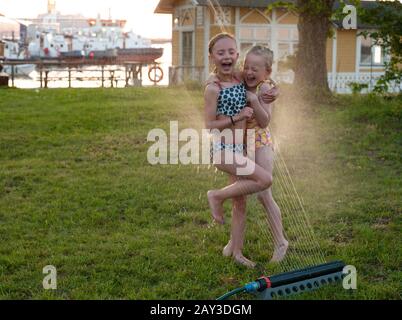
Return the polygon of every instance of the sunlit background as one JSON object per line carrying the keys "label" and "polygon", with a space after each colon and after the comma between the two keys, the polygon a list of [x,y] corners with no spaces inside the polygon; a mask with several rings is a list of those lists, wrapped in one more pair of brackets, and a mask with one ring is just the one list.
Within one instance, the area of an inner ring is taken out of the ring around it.
{"label": "sunlit background", "polygon": [[[114,19],[127,19],[126,29],[131,29],[136,33],[148,38],[171,38],[171,15],[153,14],[154,10],[158,4],[158,0],[63,0],[56,0],[56,10],[64,14],[81,14],[88,18],[96,18],[99,13],[103,19],[109,18],[109,14]],[[0,13],[11,18],[36,18],[38,14],[47,13],[47,0],[0,0]]]}

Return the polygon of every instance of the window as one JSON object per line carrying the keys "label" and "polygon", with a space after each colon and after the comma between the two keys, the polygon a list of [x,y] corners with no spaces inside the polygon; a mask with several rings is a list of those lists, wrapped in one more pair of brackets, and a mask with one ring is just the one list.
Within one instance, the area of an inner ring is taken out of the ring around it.
{"label": "window", "polygon": [[182,35],[182,65],[192,65],[193,47],[193,32],[183,32]]}
{"label": "window", "polygon": [[253,45],[253,43],[246,42],[242,42],[240,46],[240,49],[241,53],[246,53]]}
{"label": "window", "polygon": [[255,29],[255,38],[256,40],[260,40],[265,41],[270,38],[270,30],[267,28],[257,28],[259,29]]}
{"label": "window", "polygon": [[298,46],[298,32],[297,28],[291,27],[293,28],[285,27],[278,27],[276,30],[277,34],[278,46],[278,59],[280,60],[285,58],[289,55],[291,55],[295,54]]}
{"label": "window", "polygon": [[382,47],[378,45],[374,45],[374,40],[369,37],[363,38],[365,37],[361,37],[360,61],[361,66],[362,65],[383,65],[384,61],[384,51]]}
{"label": "window", "polygon": [[240,38],[243,39],[252,39],[253,37],[253,28],[241,28],[240,31]]}
{"label": "window", "polygon": [[248,26],[246,27],[240,27],[239,34],[240,46],[241,54],[243,54],[250,48],[255,45],[259,45],[270,46],[271,32],[271,28],[268,26]]}
{"label": "window", "polygon": [[277,35],[278,42],[279,41],[284,41],[289,42],[287,41],[296,42],[299,40],[298,37],[298,32],[297,28],[293,27],[279,27],[276,29]]}
{"label": "window", "polygon": [[290,29],[283,28],[279,28],[277,31],[278,39],[278,41],[289,41],[290,39]]}
{"label": "window", "polygon": [[278,59],[280,60],[291,54],[291,44],[289,43],[278,43]]}
{"label": "window", "polygon": [[373,47],[373,58],[374,64],[382,64],[383,58],[382,50],[381,46],[377,46],[379,45]]}
{"label": "window", "polygon": [[294,41],[298,42],[299,40],[299,34],[298,29],[294,28],[295,29],[292,29],[291,39]]}

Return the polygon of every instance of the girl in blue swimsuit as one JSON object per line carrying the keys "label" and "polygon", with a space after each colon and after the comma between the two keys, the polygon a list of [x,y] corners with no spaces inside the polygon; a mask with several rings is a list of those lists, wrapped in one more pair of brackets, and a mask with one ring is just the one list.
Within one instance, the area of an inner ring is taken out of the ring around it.
{"label": "girl in blue swimsuit", "polygon": [[[220,224],[224,224],[224,213],[223,204],[226,199],[233,199],[233,206],[245,206],[245,196],[262,191],[270,187],[272,183],[272,175],[245,155],[243,140],[244,132],[246,128],[246,120],[253,116],[253,107],[258,102],[256,96],[247,92],[244,85],[235,76],[235,68],[239,55],[235,38],[231,35],[226,33],[220,33],[210,40],[209,47],[209,56],[211,61],[215,66],[215,73],[218,80],[207,84],[204,95],[205,101],[205,120],[207,129],[221,133],[214,136],[212,147],[213,162],[218,169],[229,174],[233,184],[218,190],[210,190],[207,195],[213,218]],[[233,257],[240,259],[244,257]],[[247,107],[247,103],[252,107]],[[239,131],[242,135],[238,135]]]}

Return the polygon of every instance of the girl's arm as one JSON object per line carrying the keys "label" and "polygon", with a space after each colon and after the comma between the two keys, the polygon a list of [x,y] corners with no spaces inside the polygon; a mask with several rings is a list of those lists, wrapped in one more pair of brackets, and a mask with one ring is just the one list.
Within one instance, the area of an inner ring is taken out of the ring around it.
{"label": "girl's arm", "polygon": [[269,105],[265,104],[261,98],[260,100],[260,97],[253,93],[248,91],[247,93],[248,99],[249,102],[254,111],[254,115],[256,120],[258,124],[261,128],[266,128],[268,125],[270,121],[271,115],[271,111]]}
{"label": "girl's arm", "polygon": [[217,106],[217,102],[220,90],[218,89],[216,85],[211,84],[206,87],[204,96],[205,104],[205,120],[206,128],[211,130],[214,129],[222,130],[224,129],[233,127],[232,118],[235,123],[252,117],[253,111],[252,109],[247,107],[243,109],[240,113],[232,117],[233,118],[227,117],[218,120],[216,114]]}
{"label": "girl's arm", "polygon": [[[272,117],[272,113],[274,105],[273,102],[269,102],[265,101],[264,97],[268,96],[273,92],[271,87],[266,83],[265,83],[261,85],[259,93],[258,100],[259,101],[261,106],[267,114],[267,118],[268,118],[266,123],[265,122],[262,124],[267,124],[263,128],[267,127],[270,122]],[[275,91],[275,95],[274,102],[279,92],[279,91]]]}

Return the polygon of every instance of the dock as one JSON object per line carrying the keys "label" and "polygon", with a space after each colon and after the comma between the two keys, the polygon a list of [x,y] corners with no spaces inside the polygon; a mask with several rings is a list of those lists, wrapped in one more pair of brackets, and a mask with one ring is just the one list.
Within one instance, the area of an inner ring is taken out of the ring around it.
{"label": "dock", "polygon": [[[0,60],[0,65],[12,67],[10,75],[11,85],[13,88],[16,76],[15,67],[22,65],[34,65],[36,70],[39,74],[40,88],[48,88],[49,81],[68,81],[68,87],[71,88],[73,80],[84,81],[101,81],[101,87],[105,87],[105,82],[110,81],[111,87],[117,86],[117,81],[122,80],[125,82],[125,86],[141,86],[143,78],[142,68],[148,66],[149,68],[148,77],[155,85],[163,79],[163,72],[156,61],[144,59],[132,60],[123,59],[118,57],[108,57],[93,59],[86,57],[81,58],[69,59],[32,59],[16,60],[8,59]],[[81,76],[73,75],[88,67],[98,67],[95,69],[85,70],[86,73],[93,73],[97,72],[101,76]],[[123,69],[125,75],[124,79],[118,79],[115,74]],[[54,76],[54,72],[66,72],[68,76],[62,77],[58,76]]]}

